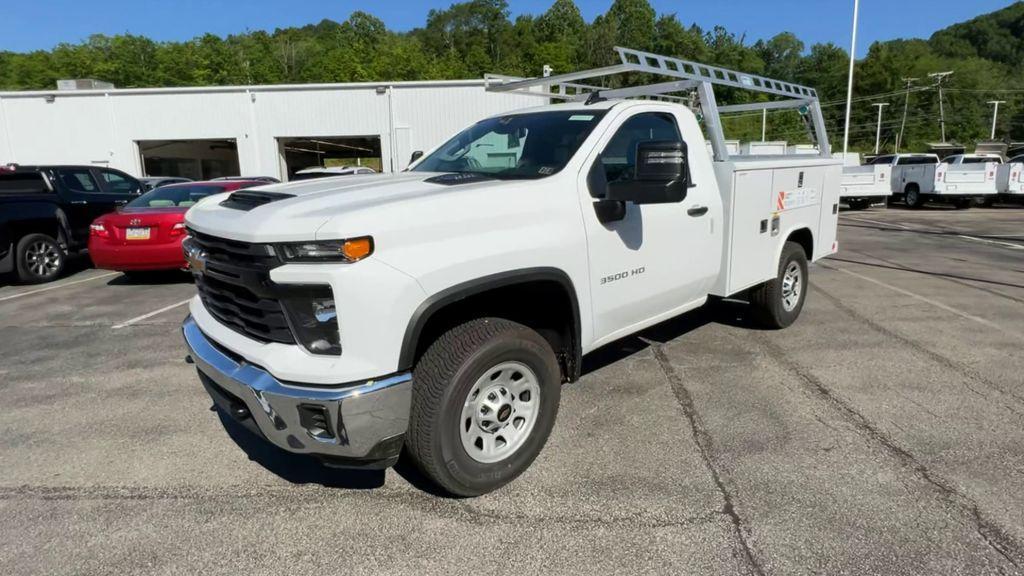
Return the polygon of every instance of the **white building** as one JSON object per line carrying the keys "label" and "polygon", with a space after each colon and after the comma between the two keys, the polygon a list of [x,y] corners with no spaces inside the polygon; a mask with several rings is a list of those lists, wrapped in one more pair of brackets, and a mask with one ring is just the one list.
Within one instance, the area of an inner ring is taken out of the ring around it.
{"label": "white building", "polygon": [[184,176],[196,179],[226,175],[273,176],[284,180],[297,170],[321,164],[364,163],[387,172],[405,169],[414,150],[428,150],[471,123],[493,114],[542,103],[542,99],[527,95],[484,91],[484,80],[136,89],[60,90],[23,92],[0,92],[0,163],[41,164],[93,164],[113,167],[135,175]]}

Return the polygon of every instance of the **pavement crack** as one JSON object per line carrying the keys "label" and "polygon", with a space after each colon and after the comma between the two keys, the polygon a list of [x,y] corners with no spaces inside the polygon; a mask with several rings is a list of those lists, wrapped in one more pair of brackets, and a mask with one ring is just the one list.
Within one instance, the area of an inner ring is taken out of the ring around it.
{"label": "pavement crack", "polygon": [[747,529],[734,504],[734,497],[723,481],[712,455],[712,439],[696,409],[692,395],[686,387],[678,373],[669,360],[660,343],[646,339],[643,339],[650,347],[659,366],[669,382],[672,390],[690,426],[692,436],[697,447],[700,456],[724,502],[722,512],[729,518],[741,550],[743,558],[754,575],[764,576],[765,572],[755,555],[747,539]]}
{"label": "pavement crack", "polygon": [[783,349],[764,335],[758,334],[756,338],[774,361],[790,372],[796,375],[809,391],[836,411],[864,436],[879,445],[905,467],[913,472],[922,480],[933,487],[949,502],[963,511],[973,522],[979,535],[986,544],[1017,568],[1024,566],[1024,545],[982,514],[977,503],[969,496],[962,492],[951,483],[936,474],[846,401],[839,397],[816,376],[789,357]]}

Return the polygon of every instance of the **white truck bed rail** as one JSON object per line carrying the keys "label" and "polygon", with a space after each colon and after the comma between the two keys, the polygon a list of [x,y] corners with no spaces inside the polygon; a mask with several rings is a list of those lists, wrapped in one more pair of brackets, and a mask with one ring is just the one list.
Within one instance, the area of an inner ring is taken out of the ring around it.
{"label": "white truck bed rail", "polygon": [[[622,47],[614,47],[619,59],[619,64],[582,71],[535,78],[518,79],[488,74],[487,90],[498,92],[517,92],[549,98],[574,101],[595,101],[617,98],[642,98],[679,99],[698,109],[714,153],[714,160],[721,162],[728,161],[731,155],[722,127],[721,114],[790,109],[798,111],[804,119],[818,156],[830,159],[831,151],[817,93],[813,88],[700,63]],[[671,80],[638,86],[610,87],[578,83],[582,81],[619,75],[628,73],[637,73],[665,77]],[[714,90],[715,85],[751,91],[782,98],[741,104],[718,106]],[[680,92],[687,96],[672,96]],[[696,102],[691,96],[696,91]]]}

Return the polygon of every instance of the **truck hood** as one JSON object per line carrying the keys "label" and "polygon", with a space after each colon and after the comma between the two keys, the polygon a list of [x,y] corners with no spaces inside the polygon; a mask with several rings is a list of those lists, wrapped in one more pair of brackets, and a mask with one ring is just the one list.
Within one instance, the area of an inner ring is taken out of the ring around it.
{"label": "truck hood", "polygon": [[285,196],[246,210],[221,205],[233,192],[207,197],[191,208],[186,215],[187,226],[203,233],[248,242],[273,242],[304,241],[317,238],[317,232],[328,222],[341,216],[351,216],[369,209],[379,212],[382,207],[398,203],[436,202],[453,195],[474,194],[484,189],[503,188],[516,183],[485,178],[474,178],[445,182],[451,175],[422,172],[406,172],[394,174],[379,174],[360,176],[343,176],[248,188],[241,192],[264,192]]}

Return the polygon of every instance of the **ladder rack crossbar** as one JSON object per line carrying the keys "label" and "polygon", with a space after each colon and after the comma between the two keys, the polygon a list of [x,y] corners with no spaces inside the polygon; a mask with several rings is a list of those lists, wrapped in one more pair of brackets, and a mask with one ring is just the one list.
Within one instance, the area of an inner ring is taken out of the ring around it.
{"label": "ladder rack crossbar", "polygon": [[719,67],[622,47],[614,47],[620,59],[619,64],[581,71],[550,76],[514,80],[506,78],[500,83],[488,86],[487,90],[501,92],[524,92],[529,88],[546,85],[556,89],[548,97],[559,98],[569,94],[564,86],[572,87],[575,81],[599,78],[632,72],[672,77],[686,81],[665,82],[632,88],[610,89],[586,85],[587,92],[602,91],[602,96],[620,98],[636,96],[653,96],[669,94],[695,88],[698,83],[706,83],[763,93],[798,100],[813,101],[818,99],[817,92],[812,88],[752,74],[743,73]]}

